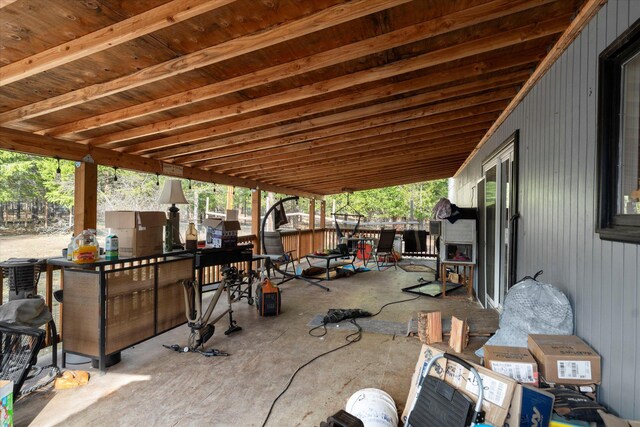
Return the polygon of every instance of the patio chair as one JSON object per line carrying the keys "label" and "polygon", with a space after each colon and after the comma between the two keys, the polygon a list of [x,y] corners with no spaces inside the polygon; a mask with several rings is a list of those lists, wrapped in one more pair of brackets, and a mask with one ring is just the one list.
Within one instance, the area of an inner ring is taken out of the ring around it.
{"label": "patio chair", "polygon": [[396,253],[394,249],[394,241],[396,233],[395,229],[382,229],[379,238],[375,253],[375,261],[379,272],[381,267],[380,259],[382,259],[382,266],[387,263],[391,260],[393,263],[395,269],[397,270],[397,260]]}
{"label": "patio chair", "polygon": [[[285,251],[284,248],[281,237],[280,232],[276,231],[274,232],[264,232],[263,247],[263,253],[268,256],[272,267],[277,271],[283,275],[281,282],[282,283],[292,278],[296,275],[295,264],[293,254],[296,250]],[[289,266],[291,266],[291,271],[289,271]]]}

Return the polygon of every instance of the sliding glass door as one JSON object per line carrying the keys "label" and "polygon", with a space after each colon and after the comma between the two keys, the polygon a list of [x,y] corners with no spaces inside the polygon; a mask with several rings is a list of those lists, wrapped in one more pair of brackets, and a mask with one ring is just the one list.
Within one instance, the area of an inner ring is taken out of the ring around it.
{"label": "sliding glass door", "polygon": [[514,134],[495,154],[488,158],[483,165],[484,187],[484,201],[480,218],[480,226],[484,231],[484,244],[481,248],[482,254],[480,265],[486,289],[486,304],[497,308],[501,307],[508,289],[512,284],[515,268],[515,252],[511,246],[516,244],[514,240],[515,232],[516,207],[514,204],[516,200],[516,188],[514,179],[517,175],[517,163],[515,159],[515,147],[518,134]]}

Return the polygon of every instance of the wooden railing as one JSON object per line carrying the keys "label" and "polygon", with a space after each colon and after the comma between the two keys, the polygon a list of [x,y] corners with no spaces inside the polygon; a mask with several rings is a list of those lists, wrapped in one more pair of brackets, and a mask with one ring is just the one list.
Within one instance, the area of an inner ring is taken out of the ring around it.
{"label": "wooden railing", "polygon": [[[299,260],[309,253],[326,248],[337,248],[338,240],[335,228],[330,227],[323,229],[282,231],[283,245],[286,251],[294,250],[294,258]],[[58,338],[63,336],[62,314],[63,306],[53,299],[53,292],[64,287],[62,274],[59,266],[48,265],[44,273],[44,289],[42,285],[42,275],[38,292],[43,297],[53,316],[57,328]],[[221,280],[221,266],[212,266],[204,269],[203,276],[200,280],[204,283],[213,283]],[[427,250],[423,252],[406,254],[405,255],[424,257],[436,257],[435,238],[427,233]],[[252,234],[238,237],[238,244],[257,244],[257,237]],[[377,238],[380,234],[380,230],[359,230],[360,237]],[[3,292],[5,288],[1,268],[0,270],[0,305],[3,301]],[[248,271],[251,267],[248,262],[234,264],[238,269]],[[51,344],[50,332],[47,325],[46,346]],[[129,263],[117,263],[113,268],[119,268],[133,264]],[[144,263],[154,262],[154,259],[138,261]],[[342,229],[346,233],[351,233],[352,229]]]}
{"label": "wooden railing", "polygon": [[[416,252],[406,252],[403,244],[402,255],[404,256],[419,257],[437,257],[436,238],[427,231],[426,242],[426,247],[424,251]],[[337,247],[338,239],[336,228],[331,227],[324,229],[324,248],[333,248]],[[369,238],[379,238],[381,230],[367,230],[359,229],[358,233],[360,237]],[[352,234],[353,229],[345,229],[341,228],[343,234],[348,235]],[[397,234],[402,235],[402,232],[397,232]]]}

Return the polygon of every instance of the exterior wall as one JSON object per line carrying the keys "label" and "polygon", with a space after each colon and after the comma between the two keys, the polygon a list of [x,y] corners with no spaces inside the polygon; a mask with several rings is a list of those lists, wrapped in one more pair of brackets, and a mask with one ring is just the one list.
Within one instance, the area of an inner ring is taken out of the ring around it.
{"label": "exterior wall", "polygon": [[601,354],[603,362],[603,377],[600,400],[622,416],[640,420],[640,245],[604,241],[594,232],[597,189],[596,174],[597,71],[599,53],[640,17],[640,0],[609,0],[578,37],[456,179],[451,200],[460,206],[477,206],[475,186],[481,175],[481,162],[516,130],[520,128],[520,189],[518,197],[521,219],[519,224],[517,276],[532,275],[541,268],[545,271],[540,280],[556,285],[564,291],[572,302],[575,314],[576,332]]}

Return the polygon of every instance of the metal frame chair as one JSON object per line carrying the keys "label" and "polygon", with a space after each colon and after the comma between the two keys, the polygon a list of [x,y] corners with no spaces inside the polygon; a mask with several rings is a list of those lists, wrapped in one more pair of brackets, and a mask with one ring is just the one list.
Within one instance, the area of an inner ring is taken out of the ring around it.
{"label": "metal frame chair", "polygon": [[397,260],[396,253],[393,246],[396,233],[395,229],[381,229],[379,238],[375,253],[375,259],[376,265],[379,271],[381,266],[379,258],[383,256],[383,267],[385,262],[389,262],[390,258],[393,262],[394,267],[397,271]]}
{"label": "metal frame chair", "polygon": [[[268,256],[274,269],[284,275],[280,284],[293,278],[289,275],[296,275],[296,269],[295,260],[293,256],[295,250],[285,251],[280,232],[278,231],[271,232],[263,232],[263,253]],[[292,268],[291,272],[288,271],[290,264]],[[284,264],[284,269],[280,268]]]}

